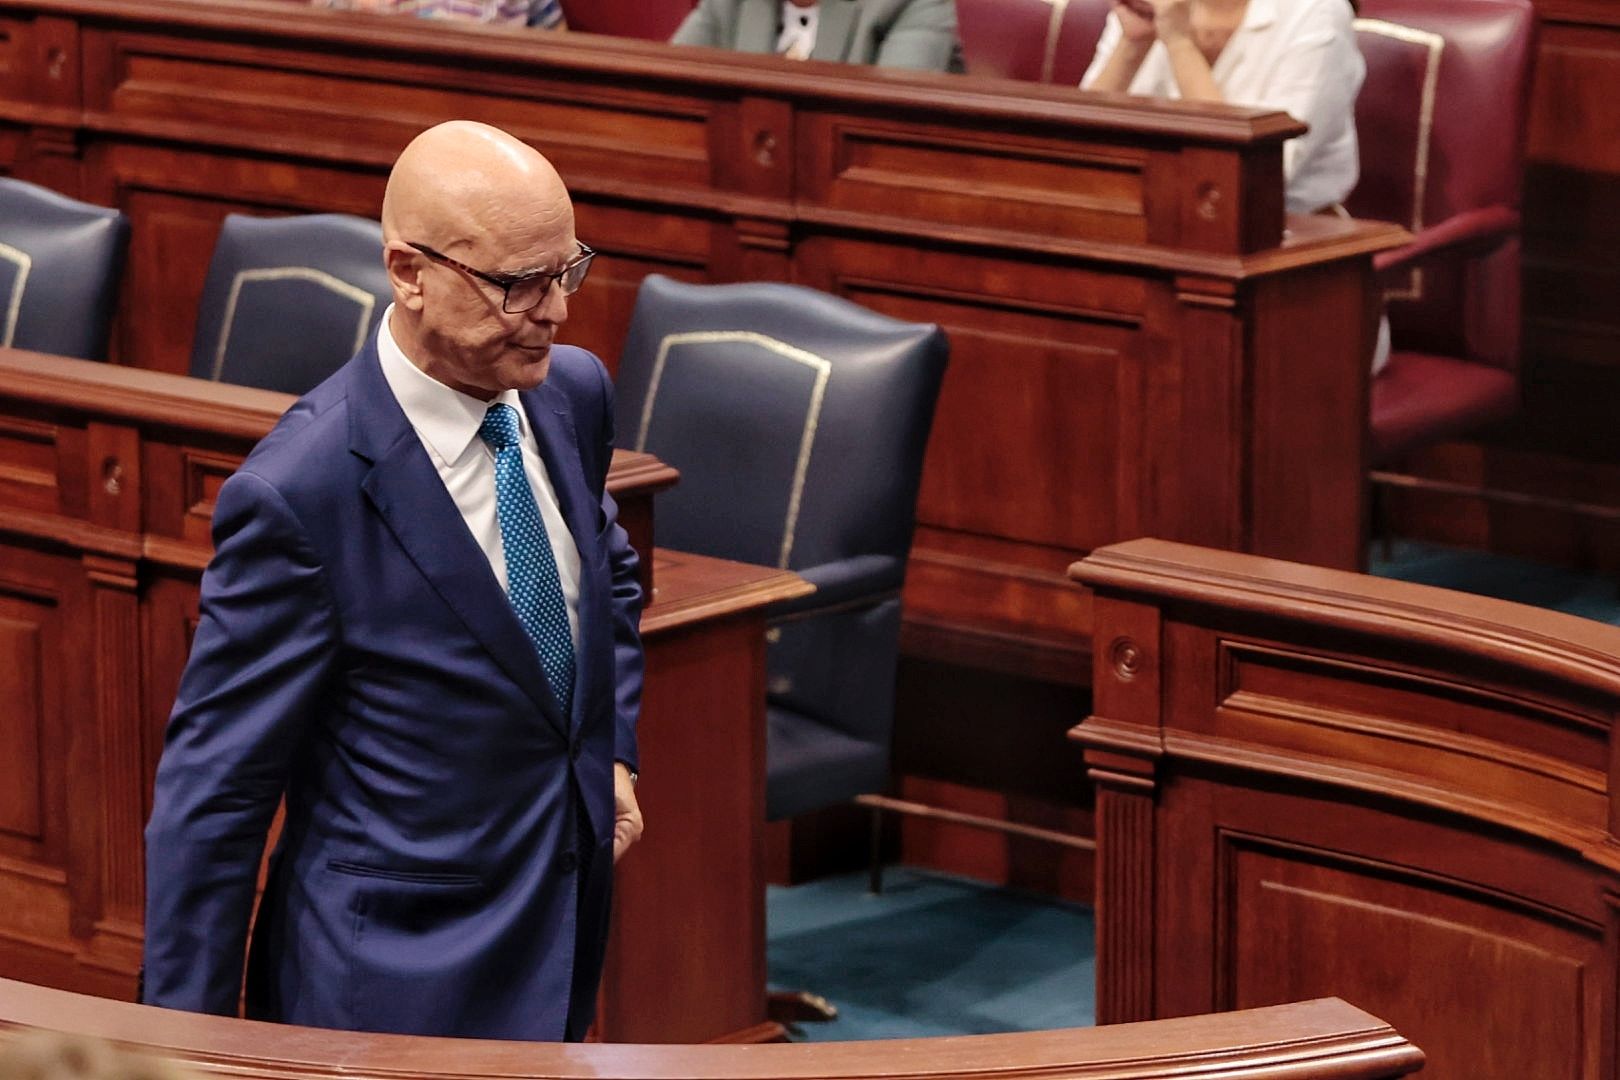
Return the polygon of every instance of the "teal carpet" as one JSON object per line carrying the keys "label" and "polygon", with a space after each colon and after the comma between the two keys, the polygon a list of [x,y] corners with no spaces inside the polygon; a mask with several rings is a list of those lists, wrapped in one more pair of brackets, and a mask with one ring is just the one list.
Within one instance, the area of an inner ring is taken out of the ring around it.
{"label": "teal carpet", "polygon": [[1389,560],[1381,559],[1378,546],[1374,544],[1369,570],[1372,575],[1430,585],[1537,606],[1620,626],[1620,583],[1611,578],[1596,577],[1515,558],[1472,551],[1457,550],[1409,541],[1396,541]]}
{"label": "teal carpet", "polygon": [[[792,888],[771,888],[768,897],[768,968],[772,988],[809,989],[831,999],[841,1013],[834,1023],[802,1025],[794,1036],[811,1042],[997,1032],[1091,1025],[1094,1021],[1094,929],[1089,909],[939,874],[896,868],[889,870],[885,895],[868,896],[863,873],[831,878]],[[1375,547],[1370,571],[1377,575],[1506,599],[1620,625],[1620,587],[1617,582],[1505,557],[1402,541],[1384,561]]]}
{"label": "teal carpet", "polygon": [[902,868],[889,869],[881,897],[867,894],[865,873],[829,878],[790,888],[771,887],[767,896],[768,965],[771,988],[807,989],[831,999],[841,1014],[834,1022],[801,1025],[794,1036],[810,1042],[1001,1032],[1091,1025],[1094,1021],[1094,933],[1090,909],[944,875]]}

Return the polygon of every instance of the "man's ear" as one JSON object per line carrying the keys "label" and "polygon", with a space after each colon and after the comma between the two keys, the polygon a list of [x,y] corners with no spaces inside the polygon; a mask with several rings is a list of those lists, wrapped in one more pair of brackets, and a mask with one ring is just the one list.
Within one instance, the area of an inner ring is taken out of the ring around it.
{"label": "man's ear", "polygon": [[420,311],[423,304],[421,280],[421,272],[423,261],[416,252],[402,245],[388,245],[384,251],[384,260],[396,304],[412,311]]}

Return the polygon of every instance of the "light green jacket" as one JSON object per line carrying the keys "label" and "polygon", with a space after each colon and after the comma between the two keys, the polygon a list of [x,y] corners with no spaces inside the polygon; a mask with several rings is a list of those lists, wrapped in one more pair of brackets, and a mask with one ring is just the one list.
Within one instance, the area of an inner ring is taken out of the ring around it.
{"label": "light green jacket", "polygon": [[[811,59],[944,71],[962,71],[954,0],[821,0],[817,33]],[[752,53],[774,53],[780,29],[781,0],[701,0],[670,40],[675,43],[712,46]]]}

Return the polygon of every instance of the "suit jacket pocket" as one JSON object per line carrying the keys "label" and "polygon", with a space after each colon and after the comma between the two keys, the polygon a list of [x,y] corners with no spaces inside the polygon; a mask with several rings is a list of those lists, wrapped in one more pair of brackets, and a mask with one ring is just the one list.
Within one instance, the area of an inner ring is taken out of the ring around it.
{"label": "suit jacket pocket", "polygon": [[428,871],[417,871],[369,866],[345,860],[329,860],[327,866],[329,870],[341,874],[410,884],[456,886],[480,885],[482,880],[476,875],[462,872]]}

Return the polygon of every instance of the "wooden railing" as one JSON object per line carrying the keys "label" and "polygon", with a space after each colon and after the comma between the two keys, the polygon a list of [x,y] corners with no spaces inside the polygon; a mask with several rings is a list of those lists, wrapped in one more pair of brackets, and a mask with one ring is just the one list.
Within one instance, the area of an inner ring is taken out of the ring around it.
{"label": "wooden railing", "polygon": [[1620,741],[1620,628],[1515,604],[1248,556],[1144,540],[1102,549],[1074,569],[1095,591],[1095,712],[1075,730],[1097,787],[1099,1019],[1116,1021],[1258,1006],[1331,991],[1375,1011],[1420,1042],[1431,1057],[1425,1076],[1497,1080],[1531,1076],[1613,1080],[1620,991],[1614,953],[1620,938]]}
{"label": "wooden railing", "polygon": [[424,1038],[315,1030],[188,1014],[106,1001],[0,980],[0,1042],[34,1028],[80,1033],[173,1059],[200,1078],[253,1076],[270,1080],[386,1076],[409,1080],[432,1078],[532,1078],[536,1080],[823,1080],[988,1080],[1013,1074],[1112,1080],[1390,1080],[1416,1071],[1423,1053],[1382,1022],[1337,1000],[1319,1000],[1242,1013],[1103,1028],[970,1037],[751,1047],[586,1046]]}

